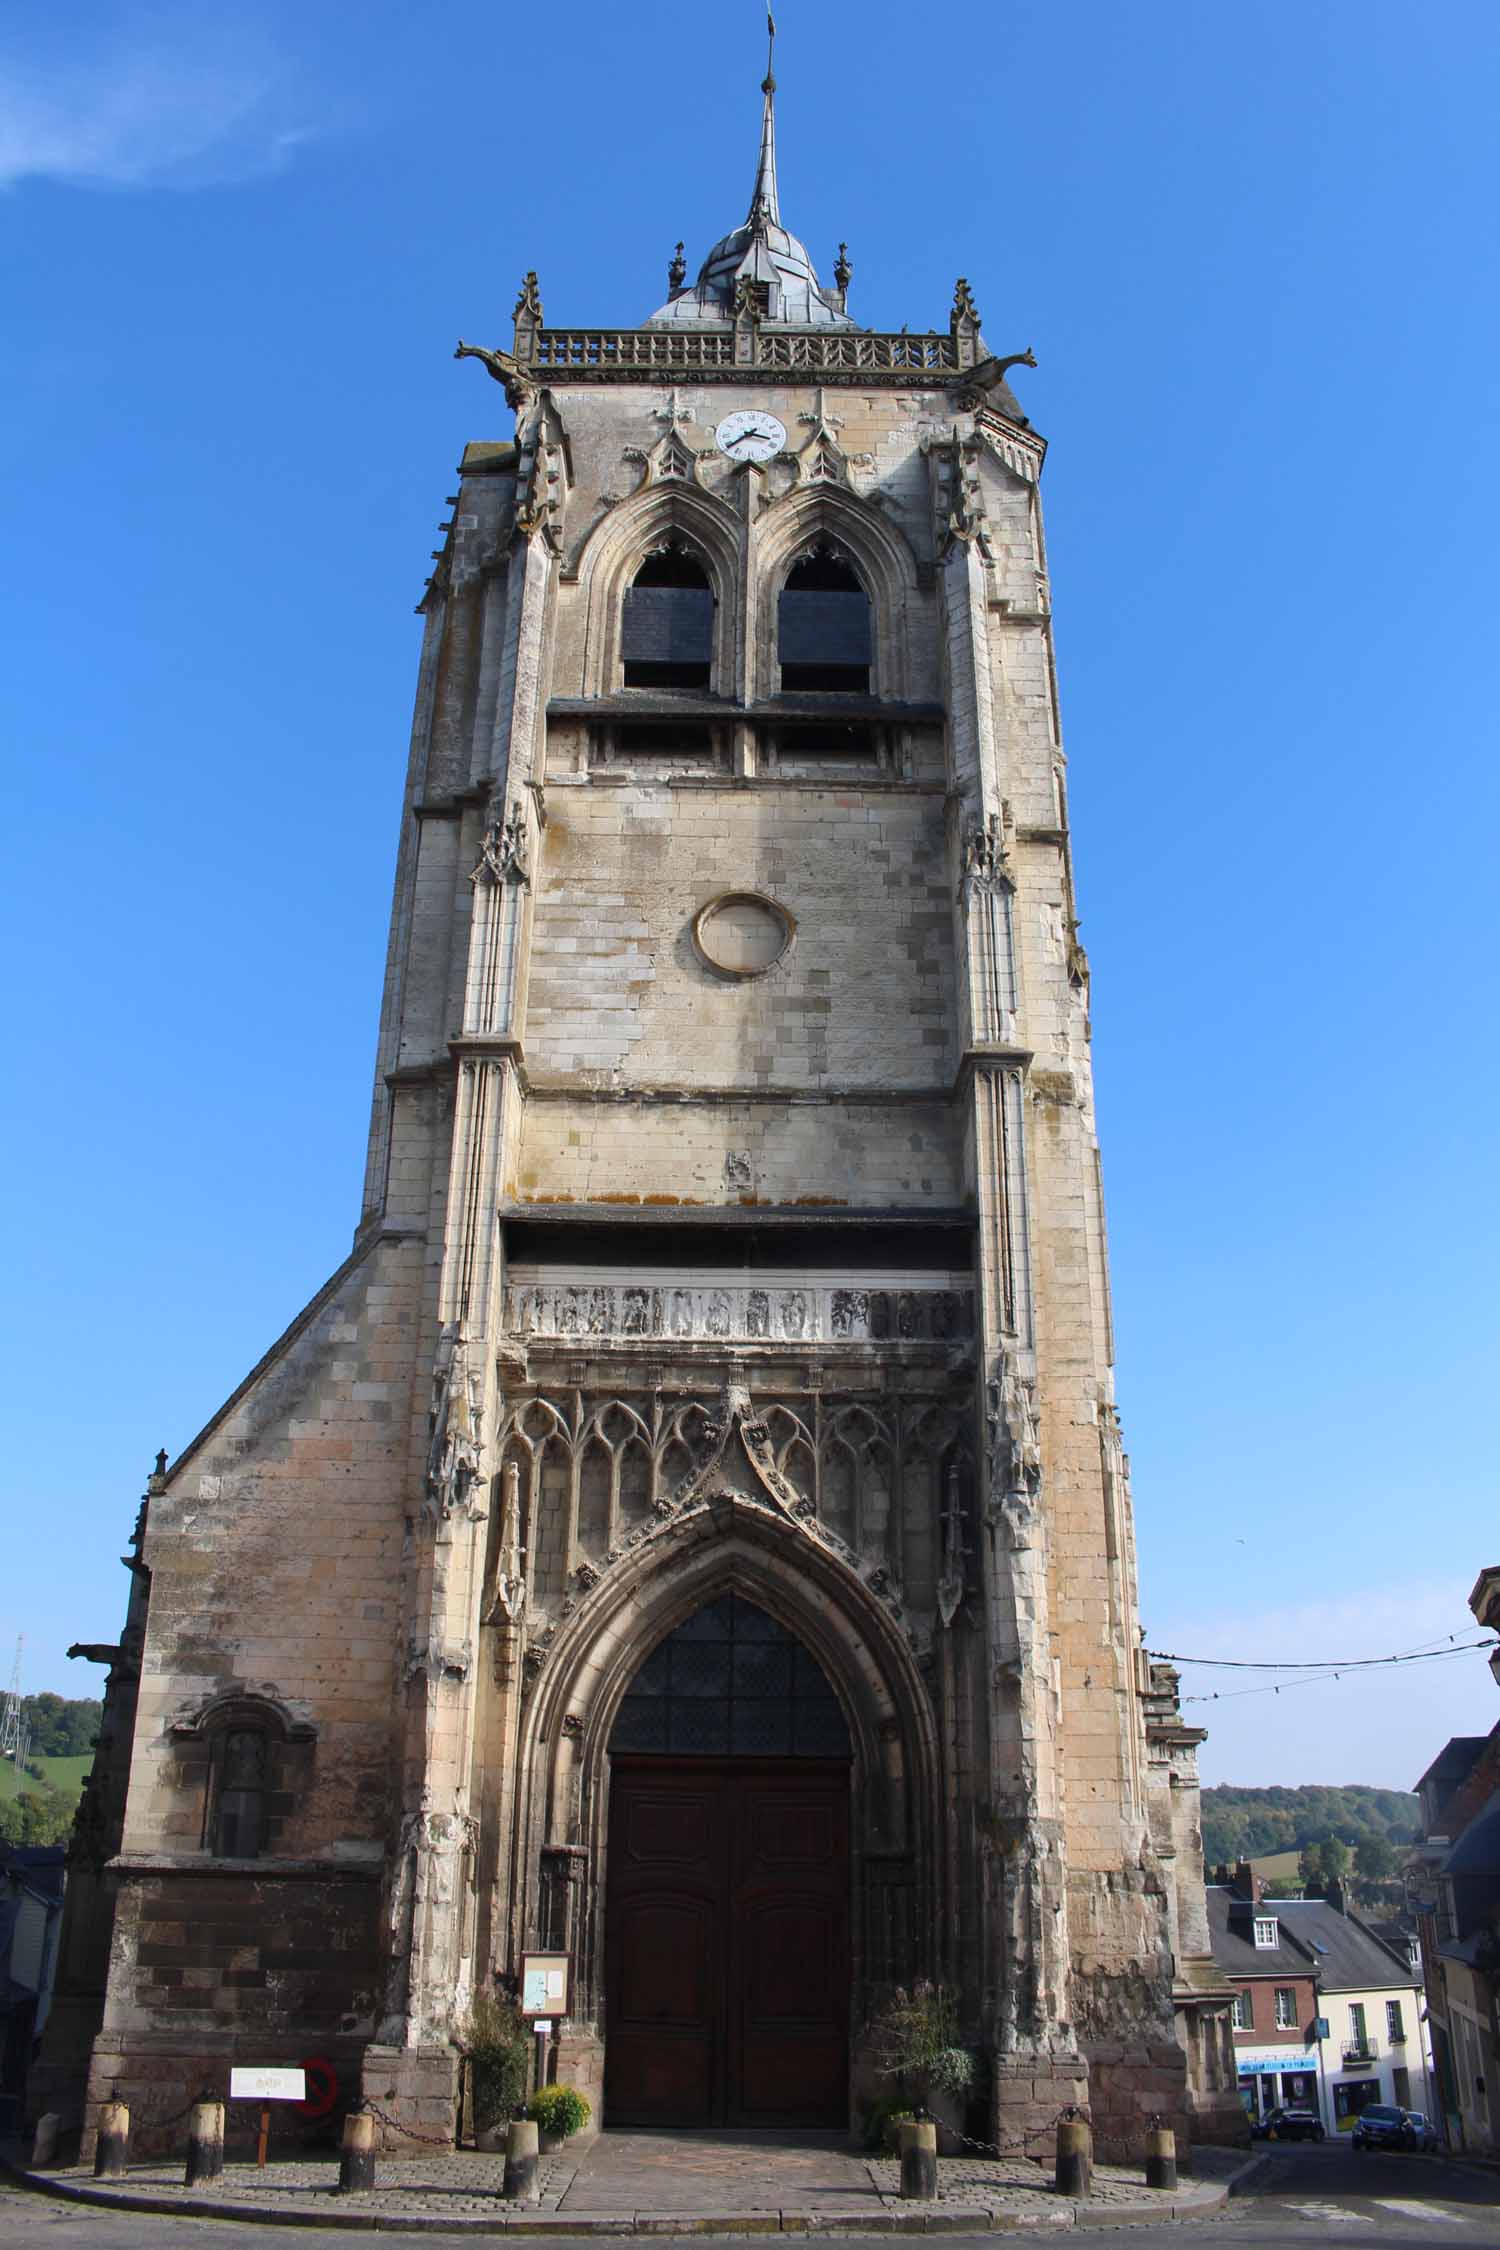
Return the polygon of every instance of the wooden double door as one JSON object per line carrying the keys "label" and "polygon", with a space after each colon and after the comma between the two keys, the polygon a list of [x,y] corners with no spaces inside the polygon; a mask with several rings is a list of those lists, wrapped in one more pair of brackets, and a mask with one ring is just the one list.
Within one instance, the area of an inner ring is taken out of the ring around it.
{"label": "wooden double door", "polygon": [[803,1759],[617,1757],[612,1762],[606,1921],[606,2115],[611,2125],[841,2127],[848,2121],[849,1902],[849,1769],[846,1762]]}

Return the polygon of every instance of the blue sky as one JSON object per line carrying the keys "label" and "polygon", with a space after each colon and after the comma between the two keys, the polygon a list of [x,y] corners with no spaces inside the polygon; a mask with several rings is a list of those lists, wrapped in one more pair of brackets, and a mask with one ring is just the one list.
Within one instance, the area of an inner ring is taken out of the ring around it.
{"label": "blue sky", "polygon": [[[855,316],[873,327],[943,326],[957,274],[969,276],[993,350],[1038,352],[1016,387],[1053,448],[1044,478],[1115,1272],[1122,1412],[1133,1461],[1148,1642],[1197,1655],[1353,1658],[1472,1632],[1463,1597],[1500,1548],[1494,1508],[1496,765],[1496,10],[1451,0],[1418,21],[1386,0],[1154,8],[1015,0],[961,21],[870,0],[783,0],[778,61],[783,207],[825,273],[848,240]],[[12,962],[7,1452],[12,1497],[0,1590],[0,1670],[25,1631],[28,1686],[90,1693],[98,1677],[62,1651],[117,1632],[127,1583],[116,1562],[154,1449],[179,1450],[347,1250],[356,1207],[422,585],[463,440],[508,433],[499,390],[451,355],[455,337],[505,344],[517,280],[535,265],[551,321],[629,325],[657,305],[677,237],[693,262],[743,212],[753,164],[764,34],[755,1],[559,10],[548,23],[470,6],[108,6],[0,20],[0,627],[12,772],[5,943]],[[1448,1735],[1500,1719],[1481,1657],[1206,1706],[1210,1779],[1408,1784]]]}

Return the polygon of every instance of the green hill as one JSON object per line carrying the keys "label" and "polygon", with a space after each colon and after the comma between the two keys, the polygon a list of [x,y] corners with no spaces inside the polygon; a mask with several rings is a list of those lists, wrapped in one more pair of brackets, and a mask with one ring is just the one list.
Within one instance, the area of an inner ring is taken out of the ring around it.
{"label": "green hill", "polygon": [[1231,1864],[1240,1859],[1293,1854],[1331,1835],[1352,1846],[1371,1835],[1399,1846],[1416,1838],[1419,1804],[1413,1794],[1365,1785],[1308,1785],[1294,1788],[1221,1785],[1202,1790],[1202,1829],[1206,1865]]}
{"label": "green hill", "polygon": [[[70,1803],[76,1802],[93,1762],[93,1752],[80,1755],[36,1757],[29,1762],[41,1770],[46,1786],[67,1797]],[[14,1798],[26,1791],[35,1791],[41,1786],[31,1772],[19,1771],[10,1759],[0,1762],[0,1799]]]}

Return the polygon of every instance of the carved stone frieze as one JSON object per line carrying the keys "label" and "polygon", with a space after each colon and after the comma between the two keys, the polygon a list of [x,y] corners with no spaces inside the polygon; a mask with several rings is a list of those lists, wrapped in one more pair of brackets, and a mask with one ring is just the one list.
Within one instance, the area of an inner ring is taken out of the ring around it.
{"label": "carved stone frieze", "polygon": [[949,1281],[883,1287],[851,1282],[842,1285],[673,1282],[556,1281],[530,1278],[511,1282],[506,1294],[506,1326],[519,1338],[672,1339],[676,1340],[822,1342],[962,1341],[974,1333],[973,1286]]}

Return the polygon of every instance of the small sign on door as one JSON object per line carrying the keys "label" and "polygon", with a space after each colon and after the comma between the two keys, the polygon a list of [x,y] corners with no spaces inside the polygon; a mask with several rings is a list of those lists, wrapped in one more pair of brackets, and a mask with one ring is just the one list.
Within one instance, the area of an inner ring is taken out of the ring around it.
{"label": "small sign on door", "polygon": [[525,1953],[521,1963],[521,2013],[523,2017],[556,2019],[568,2013],[569,1955],[563,1954]]}

